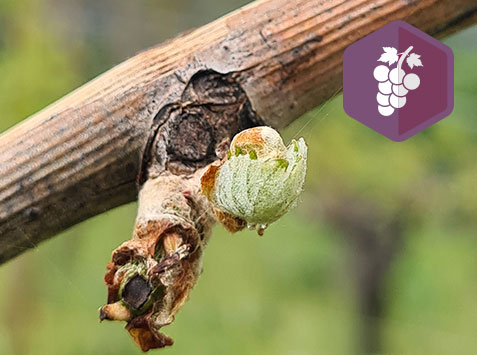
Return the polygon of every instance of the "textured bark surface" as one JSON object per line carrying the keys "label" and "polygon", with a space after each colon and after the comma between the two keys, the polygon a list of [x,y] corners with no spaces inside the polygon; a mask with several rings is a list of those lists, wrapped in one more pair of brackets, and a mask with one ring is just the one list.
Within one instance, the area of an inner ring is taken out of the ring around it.
{"label": "textured bark surface", "polygon": [[477,21],[477,0],[328,0],[260,0],[207,25],[139,54],[121,64],[20,124],[0,137],[0,264],[41,241],[87,218],[136,199],[138,175],[143,182],[145,172],[165,169],[177,174],[190,173],[214,159],[236,130],[260,123],[282,128],[305,112],[327,100],[341,88],[342,54],[347,46],[392,20],[402,19],[435,36],[445,35]]}

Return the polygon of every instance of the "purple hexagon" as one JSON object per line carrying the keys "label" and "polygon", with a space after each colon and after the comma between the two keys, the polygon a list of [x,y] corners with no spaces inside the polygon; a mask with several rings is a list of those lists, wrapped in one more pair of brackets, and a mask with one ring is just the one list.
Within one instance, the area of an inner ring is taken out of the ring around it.
{"label": "purple hexagon", "polygon": [[403,141],[449,115],[453,111],[454,100],[453,55],[452,50],[441,42],[403,21],[394,21],[351,45],[344,51],[343,66],[343,104],[345,112],[353,118],[394,141]]}

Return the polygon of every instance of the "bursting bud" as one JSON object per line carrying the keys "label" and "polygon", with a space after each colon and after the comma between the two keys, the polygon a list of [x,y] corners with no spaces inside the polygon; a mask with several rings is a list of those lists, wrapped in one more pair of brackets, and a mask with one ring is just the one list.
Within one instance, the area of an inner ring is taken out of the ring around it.
{"label": "bursting bud", "polygon": [[218,164],[210,166],[201,178],[202,191],[208,198],[215,208],[218,219],[231,231],[240,230],[245,224],[251,229],[258,228],[258,232],[261,236],[267,226],[278,219],[294,206],[298,196],[302,191],[306,173],[307,147],[303,138],[293,141],[286,147],[278,132],[271,128],[263,126],[249,129],[241,132],[234,137],[226,157]]}

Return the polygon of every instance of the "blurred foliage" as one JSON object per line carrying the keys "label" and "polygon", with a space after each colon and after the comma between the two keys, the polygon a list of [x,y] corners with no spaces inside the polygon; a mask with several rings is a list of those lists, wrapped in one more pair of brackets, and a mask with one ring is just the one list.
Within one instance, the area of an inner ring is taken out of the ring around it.
{"label": "blurred foliage", "polygon": [[[232,236],[217,227],[205,255],[204,272],[187,303],[172,325],[163,330],[177,342],[173,347],[160,351],[167,354],[355,354],[359,335],[359,316],[355,301],[354,274],[348,263],[354,252],[343,233],[328,222],[322,213],[320,201],[344,196],[373,202],[388,222],[396,217],[396,210],[408,209],[416,217],[406,230],[404,248],[394,262],[385,283],[386,316],[382,320],[384,353],[421,354],[477,353],[477,300],[475,216],[477,207],[476,181],[477,125],[475,118],[477,105],[477,26],[445,40],[455,50],[455,109],[452,115],[405,142],[395,144],[343,114],[341,94],[296,121],[283,132],[286,137],[305,136],[309,144],[310,172],[302,202],[297,209],[269,228],[262,239],[249,231]],[[171,2],[146,0],[120,1],[0,0],[0,127],[3,131],[128,56],[190,27],[197,26],[242,5],[244,1],[182,0]],[[112,250],[131,235],[136,205],[131,204],[94,218],[63,233],[0,268],[0,354],[140,354],[120,323],[98,323],[97,309],[106,299],[103,275]]]}

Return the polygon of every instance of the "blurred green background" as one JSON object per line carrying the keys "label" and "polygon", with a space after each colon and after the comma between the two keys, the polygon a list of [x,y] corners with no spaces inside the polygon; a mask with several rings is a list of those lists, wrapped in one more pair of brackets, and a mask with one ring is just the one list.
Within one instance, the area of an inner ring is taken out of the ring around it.
{"label": "blurred green background", "polygon": [[[175,346],[159,351],[164,354],[351,354],[374,353],[405,354],[477,354],[477,190],[477,69],[477,26],[444,40],[455,51],[455,109],[451,116],[405,142],[395,144],[343,114],[341,94],[303,117],[283,131],[286,140],[303,135],[310,146],[309,176],[301,202],[294,211],[270,227],[262,239],[252,232],[230,235],[217,226],[204,256],[204,271],[189,300],[172,324],[163,330],[175,340]],[[75,0],[0,0],[0,128],[1,132],[85,82],[142,49],[162,41],[186,29],[201,25],[246,3],[240,0],[120,0]],[[112,250],[131,235],[136,207],[133,203],[84,222],[0,267],[0,354],[140,354],[121,323],[99,323],[97,309],[107,300],[103,277]]]}

